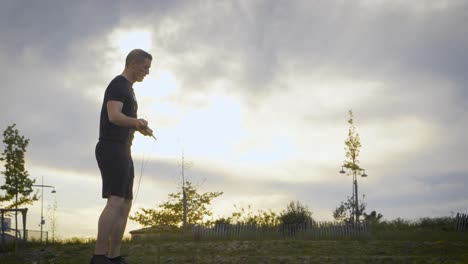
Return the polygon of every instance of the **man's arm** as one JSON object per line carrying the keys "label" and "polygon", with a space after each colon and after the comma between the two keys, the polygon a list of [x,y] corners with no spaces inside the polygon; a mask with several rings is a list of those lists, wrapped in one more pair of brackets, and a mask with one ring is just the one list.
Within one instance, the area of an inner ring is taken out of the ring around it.
{"label": "man's arm", "polygon": [[112,123],[119,126],[130,127],[134,128],[139,131],[146,129],[148,124],[146,120],[129,117],[123,114],[122,111],[123,106],[123,102],[118,101],[114,101],[110,100],[112,101],[108,101],[106,106],[109,120]]}

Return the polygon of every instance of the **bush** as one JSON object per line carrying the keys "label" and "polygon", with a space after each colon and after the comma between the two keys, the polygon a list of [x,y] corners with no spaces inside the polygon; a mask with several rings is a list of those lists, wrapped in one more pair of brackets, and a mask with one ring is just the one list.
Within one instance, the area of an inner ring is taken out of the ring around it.
{"label": "bush", "polygon": [[424,217],[413,221],[405,219],[399,218],[389,221],[384,221],[380,223],[374,223],[373,226],[380,229],[395,230],[404,230],[429,229],[450,231],[454,229],[453,227],[454,219],[450,217],[442,217],[434,218]]}
{"label": "bush", "polygon": [[285,211],[283,211],[280,215],[278,219],[282,225],[301,224],[307,224],[312,222],[313,221],[312,217],[312,213],[307,207],[303,205],[298,201],[294,202],[293,201],[288,204],[288,205]]}
{"label": "bush", "polygon": [[380,223],[376,223],[372,224],[372,238],[379,240],[412,240],[425,241],[448,240],[466,240],[468,237],[460,232],[456,232],[454,226],[454,218],[450,217],[442,217],[432,218],[424,217],[417,220],[408,220],[399,218],[389,221],[384,221]]}
{"label": "bush", "polygon": [[450,217],[443,217],[433,218],[423,217],[425,218],[421,218],[417,221],[417,225],[421,228],[440,229],[438,230],[450,231],[454,230],[454,219]]}
{"label": "bush", "polygon": [[271,210],[271,209],[267,211],[259,210],[255,214],[252,210],[250,204],[247,209],[243,208],[238,208],[234,204],[235,210],[230,217],[224,218],[220,218],[214,221],[214,225],[252,225],[264,227],[271,227],[278,226],[279,222],[277,213]]}

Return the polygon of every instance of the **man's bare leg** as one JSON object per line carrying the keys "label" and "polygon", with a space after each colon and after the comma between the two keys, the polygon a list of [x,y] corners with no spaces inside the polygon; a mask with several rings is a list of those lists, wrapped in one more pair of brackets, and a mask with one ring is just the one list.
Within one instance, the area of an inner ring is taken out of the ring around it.
{"label": "man's bare leg", "polygon": [[114,258],[120,256],[121,243],[122,241],[127,222],[128,216],[131,208],[132,202],[132,200],[125,200],[122,209],[119,213],[119,216],[115,217],[117,218],[110,238],[109,253],[108,257],[110,258]]}
{"label": "man's bare leg", "polygon": [[96,244],[95,249],[95,255],[105,255],[107,251],[107,243],[114,227],[117,222],[123,208],[125,200],[124,198],[116,196],[110,196],[107,201],[107,203],[100,216],[98,224],[98,231]]}

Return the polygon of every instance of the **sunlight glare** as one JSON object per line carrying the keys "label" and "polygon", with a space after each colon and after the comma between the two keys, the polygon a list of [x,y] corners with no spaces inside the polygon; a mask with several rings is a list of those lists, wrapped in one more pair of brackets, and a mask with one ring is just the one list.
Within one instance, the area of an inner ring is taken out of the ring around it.
{"label": "sunlight glare", "polygon": [[150,51],[152,44],[152,32],[148,30],[123,30],[119,29],[114,32],[111,36],[111,40],[117,48],[119,52],[119,55],[125,58],[130,51],[137,48],[142,49],[146,51]]}
{"label": "sunlight glare", "polygon": [[120,36],[118,41],[121,54],[125,56],[132,50],[136,48],[139,48],[145,50],[149,50],[151,46],[151,32],[147,31],[131,31],[125,33]]}
{"label": "sunlight glare", "polygon": [[107,53],[109,64],[105,69],[108,74],[113,74],[122,70],[126,57],[130,51],[137,48],[142,49],[151,53],[152,41],[152,33],[150,30],[140,29],[131,30],[127,29],[116,29],[108,36],[109,46],[110,48]]}
{"label": "sunlight glare", "polygon": [[167,70],[163,70],[152,73],[150,68],[150,74],[145,78],[144,82],[139,83],[135,83],[134,86],[138,91],[139,95],[143,97],[143,98],[147,97],[152,98],[163,98],[172,94],[178,89],[178,82],[173,72]]}

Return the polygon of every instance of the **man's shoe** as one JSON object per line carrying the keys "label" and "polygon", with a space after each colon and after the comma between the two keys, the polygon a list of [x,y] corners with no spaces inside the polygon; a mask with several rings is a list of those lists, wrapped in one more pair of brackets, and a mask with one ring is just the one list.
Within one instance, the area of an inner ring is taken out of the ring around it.
{"label": "man's shoe", "polygon": [[116,264],[127,264],[127,263],[123,257],[119,256],[120,257],[112,258],[108,258],[111,263]]}
{"label": "man's shoe", "polygon": [[91,259],[90,264],[111,264],[114,262],[112,262],[104,255],[94,255]]}

